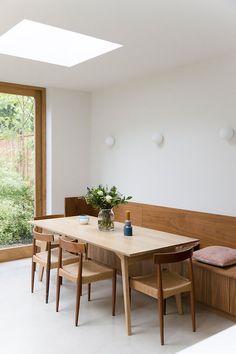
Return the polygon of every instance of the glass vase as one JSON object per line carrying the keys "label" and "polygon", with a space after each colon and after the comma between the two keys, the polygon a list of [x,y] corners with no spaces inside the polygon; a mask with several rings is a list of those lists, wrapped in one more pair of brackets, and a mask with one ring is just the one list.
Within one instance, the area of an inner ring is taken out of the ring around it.
{"label": "glass vase", "polygon": [[102,209],[99,211],[98,218],[98,227],[100,231],[113,231],[114,229],[114,214],[112,209]]}

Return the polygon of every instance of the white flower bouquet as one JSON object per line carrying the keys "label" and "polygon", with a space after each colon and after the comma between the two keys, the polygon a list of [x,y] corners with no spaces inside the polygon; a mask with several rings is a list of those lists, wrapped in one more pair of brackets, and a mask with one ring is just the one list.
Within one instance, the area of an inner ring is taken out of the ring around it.
{"label": "white flower bouquet", "polygon": [[106,186],[99,185],[98,187],[87,188],[87,193],[85,197],[86,202],[91,205],[96,209],[111,209],[115,206],[122,204],[128,203],[128,202],[132,197],[130,196],[126,197],[121,194],[117,189],[115,186],[111,187],[110,189]]}

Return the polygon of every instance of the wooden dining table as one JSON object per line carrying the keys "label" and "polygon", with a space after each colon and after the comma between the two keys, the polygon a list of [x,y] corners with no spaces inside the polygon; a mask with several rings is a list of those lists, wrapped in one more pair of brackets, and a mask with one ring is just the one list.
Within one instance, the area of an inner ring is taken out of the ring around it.
{"label": "wooden dining table", "polygon": [[152,256],[156,252],[163,249],[170,249],[176,246],[184,245],[189,243],[198,241],[197,239],[164,232],[142,227],[133,226],[133,236],[124,236],[123,231],[123,224],[115,221],[115,227],[114,231],[107,232],[99,231],[96,217],[90,217],[88,225],[81,225],[77,216],[53,219],[48,219],[32,221],[30,223],[43,229],[56,234],[69,236],[87,243],[113,252],[119,257],[121,264],[121,268],[123,288],[124,307],[127,331],[127,335],[131,335],[131,316],[130,309],[129,286],[129,264],[145,259]]}

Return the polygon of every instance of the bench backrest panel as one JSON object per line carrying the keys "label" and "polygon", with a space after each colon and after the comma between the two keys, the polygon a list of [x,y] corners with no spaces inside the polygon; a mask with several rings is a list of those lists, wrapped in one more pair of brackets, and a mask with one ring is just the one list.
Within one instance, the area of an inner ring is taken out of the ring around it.
{"label": "bench backrest panel", "polygon": [[[114,208],[115,218],[117,221],[124,222],[126,209],[131,212],[131,219],[133,225],[141,226],[171,233],[187,236],[199,238],[201,248],[210,245],[219,245],[236,248],[236,217],[227,216],[207,213],[171,208],[138,203],[134,203],[130,202],[130,203]],[[65,216],[71,216],[81,214],[86,214],[95,216],[99,213],[86,203],[84,198],[72,197],[68,198],[65,198]]]}
{"label": "bench backrest panel", "polygon": [[[121,205],[115,211],[116,221],[124,221],[125,216],[125,212],[127,209],[131,209],[131,215],[132,223],[138,225],[149,228],[181,235],[199,238],[201,247],[212,245],[219,245],[236,248],[236,217],[213,214],[165,207],[134,203],[128,203],[131,205]],[[135,223],[137,219],[139,223]]]}

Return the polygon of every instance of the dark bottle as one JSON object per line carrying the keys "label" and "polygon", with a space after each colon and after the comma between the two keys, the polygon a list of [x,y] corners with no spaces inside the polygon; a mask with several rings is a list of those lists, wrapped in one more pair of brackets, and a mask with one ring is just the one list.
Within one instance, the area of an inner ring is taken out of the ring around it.
{"label": "dark bottle", "polygon": [[132,236],[132,227],[130,217],[130,211],[126,211],[126,219],[124,227],[124,235],[127,236]]}

